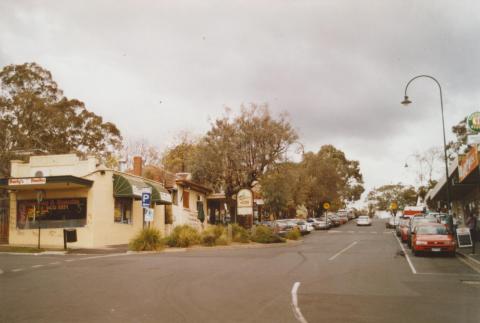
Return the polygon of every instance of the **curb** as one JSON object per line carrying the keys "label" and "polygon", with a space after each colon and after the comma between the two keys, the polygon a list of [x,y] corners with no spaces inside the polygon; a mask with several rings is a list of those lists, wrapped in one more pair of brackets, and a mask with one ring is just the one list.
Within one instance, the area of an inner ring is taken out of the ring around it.
{"label": "curb", "polygon": [[458,256],[466,263],[471,267],[475,269],[476,271],[480,273],[480,261],[479,261],[468,255],[461,252],[457,251],[456,254]]}

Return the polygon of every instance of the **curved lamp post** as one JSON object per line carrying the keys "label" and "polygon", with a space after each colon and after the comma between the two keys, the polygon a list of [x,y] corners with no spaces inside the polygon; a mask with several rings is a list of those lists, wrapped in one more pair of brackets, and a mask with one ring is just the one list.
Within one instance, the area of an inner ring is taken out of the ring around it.
{"label": "curved lamp post", "polygon": [[443,106],[443,98],[442,89],[440,83],[433,77],[429,75],[418,75],[411,79],[407,84],[405,88],[404,100],[401,103],[407,107],[412,102],[407,95],[407,91],[410,84],[415,80],[419,78],[427,78],[432,80],[438,85],[440,96],[440,104],[442,120],[443,137],[444,153],[445,170],[446,178],[446,187],[447,209],[450,214],[451,207],[450,204],[450,191],[448,165],[447,152],[446,139],[445,128]]}

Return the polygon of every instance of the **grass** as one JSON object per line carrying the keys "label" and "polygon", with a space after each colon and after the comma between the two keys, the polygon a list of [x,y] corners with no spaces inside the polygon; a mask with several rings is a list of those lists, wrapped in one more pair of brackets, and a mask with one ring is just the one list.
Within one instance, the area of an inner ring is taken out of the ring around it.
{"label": "grass", "polygon": [[[41,248],[39,249],[35,247],[30,247],[14,246],[10,246],[6,245],[8,246],[0,246],[0,252],[5,252],[24,253],[37,253],[42,252],[47,250],[43,248]],[[56,251],[60,251],[60,249],[50,249]]]}

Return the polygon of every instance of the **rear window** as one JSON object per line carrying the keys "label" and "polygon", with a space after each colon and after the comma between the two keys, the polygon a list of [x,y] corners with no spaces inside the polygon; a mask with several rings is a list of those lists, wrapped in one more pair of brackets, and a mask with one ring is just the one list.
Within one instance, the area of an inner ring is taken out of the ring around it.
{"label": "rear window", "polygon": [[367,216],[360,216],[359,219],[365,220],[370,218]]}
{"label": "rear window", "polygon": [[418,234],[431,235],[447,235],[448,233],[446,227],[440,226],[420,226],[417,228],[417,232]]}

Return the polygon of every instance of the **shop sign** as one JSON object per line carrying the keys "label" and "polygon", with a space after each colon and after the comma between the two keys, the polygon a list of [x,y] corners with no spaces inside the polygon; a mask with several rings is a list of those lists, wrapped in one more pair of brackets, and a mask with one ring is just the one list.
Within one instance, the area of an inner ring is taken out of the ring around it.
{"label": "shop sign", "polygon": [[162,201],[168,202],[172,203],[172,196],[169,194],[164,192],[160,192],[160,197]]}
{"label": "shop sign", "polygon": [[470,115],[467,119],[467,125],[469,129],[475,132],[480,132],[480,112],[475,112],[471,114]]}
{"label": "shop sign", "polygon": [[41,185],[46,184],[46,178],[44,177],[40,178],[12,178],[8,180],[8,185],[10,186],[29,185],[36,185],[40,184]]}
{"label": "shop sign", "polygon": [[461,182],[474,170],[479,166],[478,154],[478,150],[476,145],[474,145],[470,150],[464,157],[459,166],[459,181]]}
{"label": "shop sign", "polygon": [[252,215],[253,213],[253,195],[251,190],[247,189],[243,189],[238,192],[237,197],[237,214],[242,215]]}

